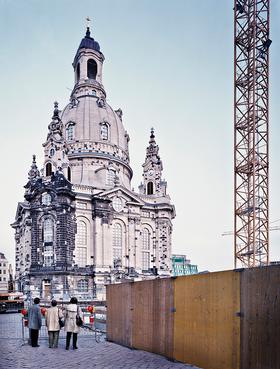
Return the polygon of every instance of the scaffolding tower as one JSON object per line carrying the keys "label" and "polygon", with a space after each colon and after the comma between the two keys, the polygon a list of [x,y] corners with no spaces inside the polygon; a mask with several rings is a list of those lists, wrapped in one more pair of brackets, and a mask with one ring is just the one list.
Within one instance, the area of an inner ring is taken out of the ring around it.
{"label": "scaffolding tower", "polygon": [[269,10],[270,0],[234,0],[234,174],[234,209],[235,215],[234,228],[235,267],[252,267],[265,265],[269,263],[269,164],[269,138],[268,133],[269,125],[269,48],[271,44],[269,37]]}

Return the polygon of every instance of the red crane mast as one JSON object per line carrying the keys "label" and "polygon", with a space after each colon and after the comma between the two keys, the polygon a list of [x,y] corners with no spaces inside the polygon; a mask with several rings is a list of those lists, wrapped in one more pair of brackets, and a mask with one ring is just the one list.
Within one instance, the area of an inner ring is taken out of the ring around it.
{"label": "red crane mast", "polygon": [[250,267],[265,265],[269,264],[269,138],[269,48],[271,44],[269,37],[269,12],[270,0],[234,0],[234,219],[234,242],[235,266]]}

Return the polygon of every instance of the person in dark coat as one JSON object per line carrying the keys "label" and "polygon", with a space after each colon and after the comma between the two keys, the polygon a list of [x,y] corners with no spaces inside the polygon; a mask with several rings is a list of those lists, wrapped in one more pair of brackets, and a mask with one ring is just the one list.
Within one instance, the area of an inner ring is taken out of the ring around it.
{"label": "person in dark coat", "polygon": [[42,318],[40,308],[39,306],[40,300],[37,296],[34,300],[34,305],[29,308],[28,313],[28,323],[30,334],[31,346],[34,347],[39,347],[38,342],[39,330],[41,329],[42,323]]}

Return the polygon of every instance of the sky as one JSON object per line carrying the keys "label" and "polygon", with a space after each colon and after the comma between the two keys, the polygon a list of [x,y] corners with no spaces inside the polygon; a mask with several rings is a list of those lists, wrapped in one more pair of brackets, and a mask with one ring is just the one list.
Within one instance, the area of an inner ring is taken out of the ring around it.
{"label": "sky", "polygon": [[[155,128],[155,133],[164,169],[163,176],[167,181],[169,194],[176,209],[176,217],[173,224],[173,253],[186,254],[193,264],[197,264],[199,271],[207,270],[212,271],[232,269],[234,264],[233,237],[221,235],[233,228],[233,0],[106,0],[102,1],[90,0],[47,0],[0,0],[0,74],[1,138],[0,153],[2,160],[0,222],[0,252],[4,252],[9,261],[14,263],[14,232],[10,225],[14,220],[18,202],[23,200],[24,189],[33,154],[37,154],[37,162],[41,169],[43,162],[43,143],[46,137],[53,110],[53,101],[58,100],[61,109],[67,104],[74,80],[72,62],[79,44],[85,33],[85,19],[88,15],[92,20],[92,35],[100,43],[105,59],[103,73],[103,81],[107,94],[107,101],[115,109],[120,107],[123,111],[123,123],[130,136],[130,155],[134,176],[132,182],[136,190],[141,181],[142,169],[151,127]],[[270,219],[274,226],[280,226],[280,150],[279,146],[280,132],[279,118],[280,114],[279,94],[280,78],[280,4],[278,0],[271,0],[271,38],[273,42],[270,51]],[[270,260],[280,260],[280,230],[270,233]]]}

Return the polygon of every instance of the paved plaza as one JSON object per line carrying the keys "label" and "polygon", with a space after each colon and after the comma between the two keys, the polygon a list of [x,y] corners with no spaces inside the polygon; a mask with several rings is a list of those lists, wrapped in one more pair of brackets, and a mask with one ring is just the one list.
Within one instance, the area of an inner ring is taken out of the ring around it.
{"label": "paved plaza", "polygon": [[194,366],[171,362],[162,356],[138,350],[132,350],[110,342],[106,342],[96,343],[93,335],[80,335],[78,338],[78,350],[65,351],[65,338],[60,338],[58,349],[49,349],[47,339],[42,337],[39,341],[40,347],[33,348],[27,344],[26,340],[24,344],[21,338],[21,333],[20,316],[16,314],[4,314],[0,316],[0,354],[1,358],[0,363],[0,369],[6,369],[10,368],[17,369],[64,369],[69,367],[74,368],[83,368],[88,369],[92,368],[105,369],[191,369],[198,369]]}

